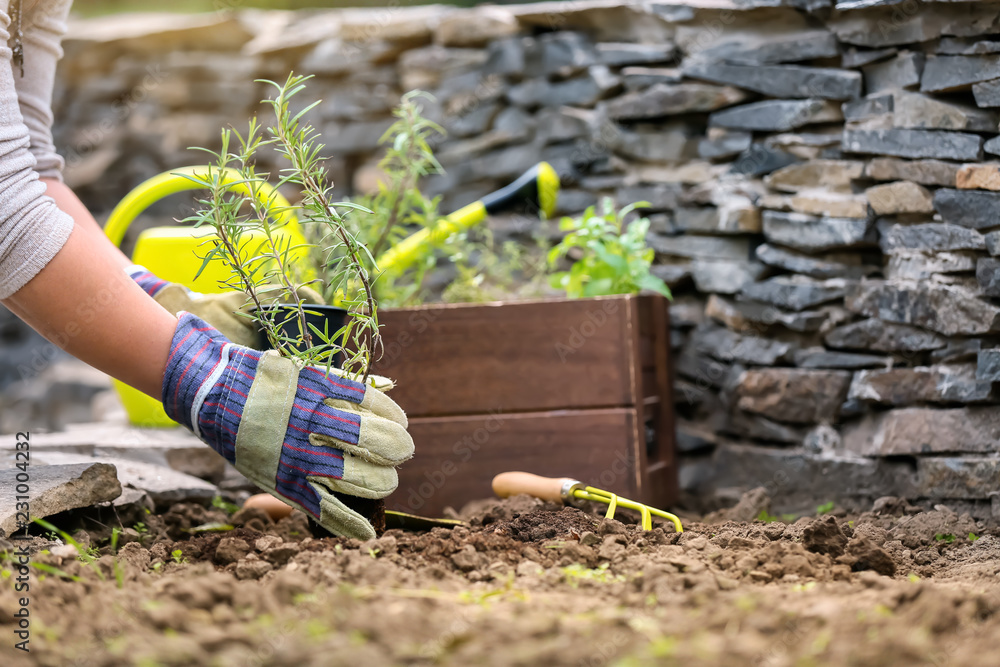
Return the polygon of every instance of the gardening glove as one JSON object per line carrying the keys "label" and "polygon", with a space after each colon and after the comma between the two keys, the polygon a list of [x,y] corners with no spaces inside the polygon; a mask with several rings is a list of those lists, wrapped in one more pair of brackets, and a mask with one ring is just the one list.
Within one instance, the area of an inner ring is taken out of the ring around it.
{"label": "gardening glove", "polygon": [[378,389],[338,375],[327,376],[323,371],[277,355],[275,351],[261,352],[230,343],[221,333],[191,313],[181,312],[166,366],[162,398],[167,415],[189,428],[249,479],[290,506],[303,510],[333,534],[365,540],[376,537],[370,521],[338,500],[337,493],[378,500],[389,495],[399,484],[395,467],[413,455],[413,442],[406,430],[407,420],[401,408]]}
{"label": "gardening glove", "polygon": [[[247,347],[258,349],[262,341],[256,324],[246,313],[253,305],[245,293],[237,291],[208,295],[192,291],[182,285],[162,280],[140,265],[128,267],[127,272],[146,292],[173,315],[183,311],[197,315],[213,326],[232,342]],[[297,289],[299,297],[306,303],[324,304],[322,297],[312,289],[304,286]]]}

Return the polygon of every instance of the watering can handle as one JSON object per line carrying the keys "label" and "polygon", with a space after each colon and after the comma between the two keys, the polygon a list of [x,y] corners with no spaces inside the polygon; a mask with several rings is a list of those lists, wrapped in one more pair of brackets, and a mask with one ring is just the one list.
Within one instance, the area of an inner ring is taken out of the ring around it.
{"label": "watering can handle", "polygon": [[578,488],[583,488],[582,483],[571,478],[549,478],[525,472],[505,472],[495,476],[492,482],[493,491],[499,498],[505,498],[519,494],[527,494],[546,501],[557,502],[563,502],[570,499],[572,492]]}
{"label": "watering can handle", "polygon": [[[105,226],[105,234],[116,246],[120,245],[130,224],[151,205],[166,197],[180,192],[207,188],[198,180],[208,178],[209,167],[199,165],[185,167],[162,173],[147,180],[137,186],[122,199],[112,212]],[[287,199],[265,181],[259,181],[254,189],[257,197],[262,204],[269,200],[279,212],[276,216],[277,225],[290,225],[290,233],[301,240],[302,236],[297,220]],[[224,182],[228,183],[232,189],[247,195],[255,194],[235,170],[225,169],[223,173]]]}

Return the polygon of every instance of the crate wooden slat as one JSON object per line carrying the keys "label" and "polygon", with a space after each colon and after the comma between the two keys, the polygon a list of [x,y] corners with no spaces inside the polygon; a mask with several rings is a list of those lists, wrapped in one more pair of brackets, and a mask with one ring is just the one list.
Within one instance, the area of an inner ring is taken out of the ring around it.
{"label": "crate wooden slat", "polygon": [[[437,515],[446,506],[461,507],[466,501],[489,496],[491,476],[507,470],[525,470],[545,475],[568,476],[664,507],[675,501],[677,493],[669,353],[669,310],[665,298],[644,295],[477,305],[440,305],[380,311],[385,353],[374,372],[393,378],[397,384],[391,395],[408,413],[418,456],[400,468],[400,487],[389,500],[389,507]],[[452,476],[442,473],[442,467],[454,457],[454,446],[499,414],[504,426]],[[628,466],[628,474],[603,475],[615,461]],[[443,475],[448,478],[425,499],[420,492]]]}

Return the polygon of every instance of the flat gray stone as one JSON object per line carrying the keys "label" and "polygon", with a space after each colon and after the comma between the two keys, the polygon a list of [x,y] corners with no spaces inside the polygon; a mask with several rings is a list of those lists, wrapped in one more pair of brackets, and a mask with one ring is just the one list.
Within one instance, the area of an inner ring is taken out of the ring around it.
{"label": "flat gray stone", "polygon": [[625,67],[620,72],[625,88],[631,91],[644,89],[656,84],[676,84],[681,83],[684,77],[680,69],[672,68]]}
{"label": "flat gray stone", "polygon": [[817,252],[839,248],[845,248],[874,243],[876,239],[872,222],[864,219],[850,218],[822,218],[803,214],[772,211],[764,211],[762,215],[764,235],[769,242],[808,252]]}
{"label": "flat gray stone", "polygon": [[725,40],[697,52],[693,58],[711,62],[723,62],[746,65],[762,65],[810,60],[834,57],[841,53],[836,38],[832,33],[824,29],[816,30],[805,30],[798,28],[784,34],[771,34],[749,35],[744,33],[729,40]]}
{"label": "flat gray stone", "polygon": [[735,87],[695,83],[668,84],[660,83],[645,89],[620,96],[607,104],[607,116],[614,120],[634,120],[654,118],[671,115],[688,113],[707,112],[742,102],[747,96],[744,92]]}
{"label": "flat gray stone", "polygon": [[920,93],[901,91],[893,91],[893,106],[892,121],[893,127],[902,128],[938,130],[963,130],[977,132],[996,132],[998,119],[996,112],[988,111],[965,104],[948,102],[930,97]]}
{"label": "flat gray stone", "polygon": [[683,189],[678,183],[662,183],[664,184],[631,186],[619,188],[616,193],[616,199],[621,206],[644,201],[650,204],[641,210],[656,211],[672,210],[677,206],[678,198]]}
{"label": "flat gray stone", "polygon": [[977,360],[976,378],[982,380],[992,382],[1000,382],[1000,349],[986,349],[978,351]]}
{"label": "flat gray stone", "polygon": [[765,178],[765,182],[769,187],[786,192],[797,192],[808,189],[822,189],[848,193],[851,191],[852,182],[862,177],[865,164],[860,161],[818,159],[787,166],[773,172]]}
{"label": "flat gray stone", "polygon": [[814,257],[794,252],[765,243],[757,247],[755,251],[758,259],[766,265],[819,279],[840,278],[860,278],[871,273],[874,268],[860,265],[856,256],[850,255],[845,255],[842,261]]}
{"label": "flat gray stone", "polygon": [[965,250],[984,250],[986,246],[983,235],[975,230],[964,226],[945,223],[929,223],[925,224],[910,225],[894,224],[881,236],[880,245],[884,253],[891,254],[903,251],[914,251],[935,252]]}
{"label": "flat gray stone", "polygon": [[880,121],[890,118],[894,107],[894,95],[882,93],[883,94],[873,94],[861,99],[845,102],[842,109],[845,121],[856,123],[876,119]]}
{"label": "flat gray stone", "polygon": [[715,160],[724,160],[735,156],[750,148],[753,136],[751,132],[731,131],[720,131],[717,136],[701,139],[698,144],[698,156],[704,159]]}
{"label": "flat gray stone", "polygon": [[659,254],[701,259],[746,260],[750,257],[750,248],[749,241],[745,238],[686,235],[674,237],[662,237],[658,235],[651,235],[646,239],[650,246]]}
{"label": "flat gray stone", "polygon": [[989,258],[980,258],[976,266],[976,278],[984,295],[991,297],[1000,297],[1000,259],[991,257]]}
{"label": "flat gray stone", "polygon": [[931,253],[898,251],[888,257],[888,263],[885,270],[885,277],[890,280],[899,280],[912,281],[927,280],[939,275],[973,272],[976,268],[976,255],[971,252],[947,252]]}
{"label": "flat gray stone", "polygon": [[933,203],[935,208],[945,222],[980,230],[1000,226],[1000,193],[984,191],[941,188],[934,193]]}
{"label": "flat gray stone", "polygon": [[[146,492],[157,506],[164,507],[177,502],[195,502],[206,503],[218,494],[218,489],[215,485],[195,477],[158,465],[102,456],[98,462],[111,464],[117,471],[117,478],[122,485]],[[78,454],[48,451],[33,453],[33,459],[44,465],[83,464],[92,464],[98,461],[92,456]]]}
{"label": "flat gray stone", "polygon": [[755,366],[770,366],[791,361],[793,346],[789,343],[769,339],[759,335],[744,335],[706,322],[695,329],[691,339],[693,347],[698,353],[708,355],[720,361]]}
{"label": "flat gray stone", "polygon": [[603,148],[606,152],[608,144],[617,153],[633,159],[652,162],[674,162],[686,160],[695,155],[697,143],[684,129],[666,129],[662,131],[632,131],[623,129],[614,134]]}
{"label": "flat gray stone", "polygon": [[961,38],[957,37],[942,37],[936,48],[936,53],[942,55],[987,55],[995,53],[1000,53],[1000,42],[992,40],[983,40],[972,37]]}
{"label": "flat gray stone", "polygon": [[985,142],[983,146],[984,151],[990,154],[996,155],[1000,155],[1000,136],[991,139]]}
{"label": "flat gray stone", "polygon": [[666,62],[672,60],[676,53],[676,47],[671,43],[655,44],[640,44],[623,42],[617,43],[603,42],[596,44],[596,59],[599,64],[617,67],[635,65],[646,65]]}
{"label": "flat gray stone", "polygon": [[975,361],[982,348],[982,341],[979,339],[960,339],[949,342],[946,347],[933,351],[930,356],[931,363],[936,363],[947,364],[965,361]]}
{"label": "flat gray stone", "polygon": [[975,83],[1000,78],[1000,55],[987,55],[983,56],[933,56],[927,59],[924,69],[921,85],[921,92],[941,92],[959,90]]}
{"label": "flat gray stone", "polygon": [[[48,465],[36,459],[32,435],[32,456],[28,466],[30,506],[30,519],[43,518],[66,511],[113,500],[121,495],[122,491],[114,466],[93,461],[66,465]],[[19,529],[16,507],[18,482],[17,477],[22,471],[11,466],[0,471],[0,531],[9,536]],[[14,440],[12,435],[9,439],[12,444]]]}
{"label": "flat gray stone", "polygon": [[534,44],[526,49],[524,74],[529,77],[557,74],[564,76],[578,72],[598,63],[598,58],[595,47],[590,37],[583,32],[560,31],[545,33],[538,37]]}
{"label": "flat gray stone", "polygon": [[996,256],[1000,255],[1000,231],[987,233],[984,237],[986,248],[991,256]]}
{"label": "flat gray stone", "polygon": [[759,415],[735,410],[729,414],[721,429],[725,432],[744,438],[771,443],[780,443],[788,445],[798,445],[802,443],[806,435],[806,429],[799,425],[783,424]]}
{"label": "flat gray stone", "polygon": [[955,187],[957,174],[960,165],[936,160],[916,160],[912,161],[893,158],[873,158],[865,168],[865,176],[874,180],[887,181],[905,180],[926,185],[939,185],[951,187]]}
{"label": "flat gray stone", "polygon": [[745,198],[735,198],[731,204],[723,203],[718,206],[680,206],[675,211],[675,224],[677,229],[686,232],[696,232],[712,234],[737,234],[758,233],[762,230],[759,210]]}
{"label": "flat gray stone", "polygon": [[982,107],[1000,107],[1000,79],[995,79],[978,83],[973,85],[973,93],[977,106]]}
{"label": "flat gray stone", "polygon": [[938,334],[915,327],[885,321],[875,318],[871,318],[839,327],[829,332],[825,337],[825,343],[831,348],[854,350],[868,350],[884,352],[916,352],[934,350],[944,348],[948,343],[947,339]]}
{"label": "flat gray stone", "polygon": [[834,315],[841,317],[843,313],[834,308],[829,307],[815,311],[785,312],[773,306],[752,302],[734,302],[716,294],[711,294],[706,305],[705,315],[725,325],[732,330],[741,331],[761,325],[767,327],[779,325],[796,332],[815,332],[827,325]]}
{"label": "flat gray stone", "polygon": [[920,455],[964,452],[979,453],[994,453],[1000,451],[1000,411],[993,407],[978,407],[942,409],[912,407],[897,409],[868,416],[855,425],[845,427],[843,439],[845,449],[866,456]]}
{"label": "flat gray stone", "polygon": [[859,73],[830,68],[806,67],[791,65],[768,66],[754,65],[735,65],[697,61],[690,61],[681,68],[687,77],[735,86],[773,97],[784,98],[809,98],[839,100],[855,99],[861,95],[862,79]]}
{"label": "flat gray stone", "polygon": [[735,158],[730,169],[730,173],[753,177],[767,175],[774,171],[798,162],[799,158],[788,152],[760,143],[755,143]]}
{"label": "flat gray stone", "polygon": [[757,262],[716,259],[695,259],[692,263],[690,269],[697,290],[702,293],[736,294],[746,285],[758,279],[766,270],[765,266]]}
{"label": "flat gray stone", "polygon": [[877,48],[924,42],[939,37],[942,30],[942,18],[932,11],[917,11],[903,12],[893,7],[873,7],[871,3],[865,0],[858,2],[837,2],[838,9],[855,8],[871,8],[866,11],[841,11],[825,22],[827,26],[842,43],[858,46]]}
{"label": "flat gray stone", "polygon": [[991,382],[977,380],[975,364],[960,364],[925,367],[863,370],[855,374],[848,395],[848,399],[889,406],[900,407],[926,403],[960,403],[964,404],[991,401],[995,394]]}
{"label": "flat gray stone", "polygon": [[976,335],[1000,332],[1000,309],[978,297],[970,291],[961,287],[924,282],[900,283],[873,280],[856,283],[848,286],[845,298],[845,306],[851,311],[871,317],[877,317],[887,321],[917,326],[949,336],[964,335]]}
{"label": "flat gray stone", "polygon": [[886,155],[910,158],[934,158],[956,160],[979,161],[982,156],[982,138],[977,135],[965,133],[928,130],[901,129],[856,130],[845,129],[842,142],[842,150],[851,153]]}
{"label": "flat gray stone", "polygon": [[835,421],[846,396],[851,380],[851,373],[846,371],[774,368],[747,370],[740,375],[735,392],[736,403],[739,409],[758,414],[780,422],[805,424],[828,423]]}
{"label": "flat gray stone", "polygon": [[865,84],[865,91],[868,95],[886,90],[895,90],[917,86],[920,82],[925,60],[924,53],[905,51],[888,60],[868,65],[863,68]]}
{"label": "flat gray stone", "polygon": [[800,311],[843,298],[845,291],[845,281],[838,279],[820,281],[804,276],[778,276],[764,281],[745,285],[740,293],[742,298],[770,304],[787,310]]}
{"label": "flat gray stone", "polygon": [[843,116],[839,105],[829,101],[812,99],[804,100],[766,100],[716,112],[710,115],[709,120],[710,125],[740,130],[763,131],[786,131],[814,123],[836,122],[842,120]]}
{"label": "flat gray stone", "polygon": [[575,106],[590,107],[606,97],[619,86],[620,80],[603,66],[590,67],[583,75],[574,78],[553,82],[538,78],[534,78],[508,88],[507,97],[513,104],[524,107],[545,106],[553,107],[566,106]]}
{"label": "flat gray stone", "polygon": [[893,360],[889,357],[875,355],[833,351],[819,347],[805,349],[796,351],[794,357],[795,365],[802,368],[825,369],[837,369],[856,370],[860,369],[886,367]]}

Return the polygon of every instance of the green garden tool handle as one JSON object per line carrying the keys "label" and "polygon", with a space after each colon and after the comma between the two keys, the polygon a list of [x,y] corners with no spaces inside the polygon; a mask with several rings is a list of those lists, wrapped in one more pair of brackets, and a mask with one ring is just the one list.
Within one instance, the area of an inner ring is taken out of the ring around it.
{"label": "green garden tool handle", "polygon": [[422,257],[431,249],[441,244],[453,234],[478,224],[490,215],[513,210],[526,205],[545,217],[551,217],[554,213],[559,191],[559,176],[547,162],[540,162],[508,186],[487,195],[480,200],[466,206],[441,219],[432,226],[419,231],[404,239],[384,252],[376,261],[380,271],[389,274],[400,273]]}

